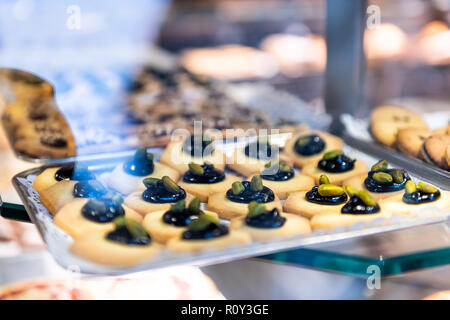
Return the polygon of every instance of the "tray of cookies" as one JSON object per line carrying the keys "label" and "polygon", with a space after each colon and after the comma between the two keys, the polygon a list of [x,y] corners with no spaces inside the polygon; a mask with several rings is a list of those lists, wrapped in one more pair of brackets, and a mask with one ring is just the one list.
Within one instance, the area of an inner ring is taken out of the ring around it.
{"label": "tray of cookies", "polygon": [[124,156],[111,155],[108,161],[104,159],[47,165],[20,173],[13,178],[13,182],[31,219],[35,223],[55,260],[66,268],[75,265],[84,273],[117,274],[181,264],[207,265],[298,248],[309,245],[352,238],[448,220],[450,212],[450,186],[423,179],[420,175],[409,173],[395,163],[377,159],[346,144],[338,137],[317,130],[304,130],[296,133],[244,138],[229,144],[205,135],[192,135],[173,139],[166,148],[138,149],[135,153]]}
{"label": "tray of cookies", "polygon": [[383,155],[394,157],[411,170],[420,172],[429,176],[433,176],[443,181],[450,179],[450,110],[448,105],[440,106],[436,111],[420,112],[401,106],[388,104],[376,107],[367,119],[357,119],[348,114],[341,115],[341,119],[345,126],[345,134],[353,140],[359,140],[359,144],[364,143],[372,145],[368,147],[383,158]]}

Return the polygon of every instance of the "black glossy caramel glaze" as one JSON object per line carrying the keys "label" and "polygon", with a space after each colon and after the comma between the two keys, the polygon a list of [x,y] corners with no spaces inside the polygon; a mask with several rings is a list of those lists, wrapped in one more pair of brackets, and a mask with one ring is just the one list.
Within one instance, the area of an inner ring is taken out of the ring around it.
{"label": "black glossy caramel glaze", "polygon": [[413,204],[411,205],[418,204],[427,203],[436,201],[440,198],[441,194],[439,190],[433,193],[424,193],[418,190],[418,191],[411,193],[405,193],[402,198],[402,201],[408,204]]}
{"label": "black glossy caramel glaze", "polygon": [[207,184],[211,184],[220,182],[224,180],[225,179],[225,175],[222,171],[215,168],[214,167],[207,164],[203,164],[202,167],[204,171],[204,175],[197,175],[193,173],[189,170],[183,175],[183,181],[187,183]]}
{"label": "black glossy caramel glaze", "polygon": [[67,167],[62,167],[57,170],[54,177],[57,181],[68,180],[73,180],[80,181],[93,179],[93,175],[90,172],[83,168],[84,169],[78,169],[78,170],[73,166],[65,166]]}
{"label": "black glossy caramel glaze", "polygon": [[186,194],[185,190],[180,187],[178,192],[175,193],[168,190],[164,187],[162,180],[159,180],[156,185],[146,189],[142,194],[141,198],[145,201],[153,203],[173,203],[182,200],[186,198]]}
{"label": "black glossy caramel glaze", "polygon": [[264,170],[261,174],[261,178],[265,180],[276,181],[286,181],[291,179],[294,177],[295,173],[293,169],[289,170],[291,171],[285,171],[279,170],[274,174],[264,174]]}
{"label": "black glossy caramel glaze", "polygon": [[349,171],[353,169],[354,167],[354,162],[357,160],[352,159],[347,156],[343,154],[341,154],[332,159],[327,160],[323,159],[319,161],[318,166],[318,168],[326,172],[335,173],[340,173]]}
{"label": "black glossy caramel glaze", "polygon": [[[407,181],[410,180],[410,176],[405,170],[399,169],[383,169],[385,170],[371,171],[369,172],[367,177],[364,182],[366,189],[372,192],[381,193],[398,191],[404,189]],[[404,178],[402,183],[397,183],[393,181],[385,183],[376,181],[372,176],[377,172],[382,172],[390,174],[395,170],[400,170],[402,173]]]}
{"label": "black glossy caramel glaze", "polygon": [[364,203],[360,198],[355,195],[353,195],[347,203],[348,204],[345,204],[341,210],[342,215],[343,214],[352,214],[356,215],[361,214],[374,214],[379,212],[380,208],[378,204],[375,204],[375,206],[370,206]]}
{"label": "black glossy caramel glaze", "polygon": [[283,226],[286,222],[286,218],[281,216],[277,208],[264,212],[254,217],[246,217],[245,220],[246,224],[252,227],[257,228],[269,229],[272,228],[279,228]]}
{"label": "black glossy caramel glaze", "polygon": [[226,193],[226,198],[233,202],[244,203],[249,203],[253,201],[260,203],[265,203],[269,202],[274,201],[275,197],[273,191],[265,186],[263,186],[263,189],[259,191],[255,191],[251,190],[251,183],[248,181],[243,181],[242,184],[244,186],[244,190],[238,194],[234,194],[232,189],[229,189]]}
{"label": "black glossy caramel glaze", "polygon": [[199,216],[200,212],[194,212],[188,208],[186,208],[182,211],[176,212],[168,210],[163,216],[162,219],[164,223],[169,224],[176,226],[183,227],[188,225],[191,221]]}
{"label": "black glossy caramel glaze", "polygon": [[148,234],[144,237],[136,237],[132,234],[129,231],[125,226],[122,226],[117,228],[106,235],[106,238],[111,241],[117,242],[123,244],[135,246],[142,246],[149,245],[151,242],[151,238]]}
{"label": "black glossy caramel glaze", "polygon": [[213,153],[213,148],[214,147],[210,146],[211,142],[212,141],[204,140],[200,137],[192,136],[187,138],[186,138],[183,143],[182,148],[183,152],[193,157],[195,156],[198,157],[204,157],[209,156]]}
{"label": "black glossy caramel glaze", "polygon": [[308,201],[314,203],[325,205],[338,205],[346,202],[348,198],[346,193],[341,194],[343,195],[335,196],[321,196],[318,191],[318,186],[316,186],[306,193],[305,198]]}
{"label": "black glossy caramel glaze", "polygon": [[[301,155],[305,156],[309,156],[317,154],[323,151],[325,147],[326,143],[325,142],[320,136],[316,135],[310,135],[306,136],[303,136],[298,138],[295,143],[294,148],[295,152]],[[298,142],[299,142],[300,139],[304,139],[305,138],[309,138],[309,142],[305,144],[300,146]]]}
{"label": "black glossy caramel glaze", "polygon": [[205,240],[212,239],[223,236],[228,235],[229,231],[228,227],[224,225],[217,225],[213,223],[210,223],[207,227],[201,230],[186,230],[182,235],[182,239],[187,240]]}
{"label": "black glossy caramel glaze", "polygon": [[106,200],[104,201],[100,200],[105,204],[101,208],[94,203],[92,198],[84,205],[81,212],[83,217],[91,221],[101,223],[105,223],[112,222],[116,218],[125,215],[125,211],[123,207],[119,204],[115,202]]}
{"label": "black glossy caramel glaze", "polygon": [[142,156],[143,157],[134,157],[123,164],[123,170],[127,173],[134,176],[146,176],[152,174],[154,170],[154,162],[146,157]]}
{"label": "black glossy caramel glaze", "polygon": [[258,159],[267,159],[267,160],[275,158],[278,156],[278,147],[275,147],[271,145],[267,142],[257,143],[259,142],[251,142],[244,148],[244,152],[247,157]]}
{"label": "black glossy caramel glaze", "polygon": [[107,193],[107,189],[102,185],[99,183],[94,185],[89,181],[81,181],[77,183],[76,183],[73,189],[73,193],[74,197],[79,198],[99,198],[103,196]]}

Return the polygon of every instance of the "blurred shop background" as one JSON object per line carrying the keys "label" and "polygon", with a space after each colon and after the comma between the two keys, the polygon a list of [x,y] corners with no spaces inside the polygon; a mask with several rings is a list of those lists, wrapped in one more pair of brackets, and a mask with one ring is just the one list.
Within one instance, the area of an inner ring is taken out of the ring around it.
{"label": "blurred shop background", "polygon": [[[148,60],[157,60],[160,65],[169,65],[177,61],[189,71],[222,81],[260,83],[290,93],[320,112],[324,111],[324,75],[327,58],[327,51],[325,38],[326,0],[136,0],[131,2],[106,0],[1,0],[0,5],[0,66],[29,70],[54,83],[58,105],[69,120],[71,116],[82,114],[85,119],[84,126],[75,130],[90,130],[102,113],[122,108],[121,98],[138,68]],[[440,108],[450,97],[450,0],[370,0],[369,4],[379,9],[381,24],[365,31],[364,46],[367,62],[367,72],[364,79],[363,102],[357,113],[365,117],[373,106],[397,99],[409,99],[414,104],[423,106],[425,100],[427,108]],[[0,219],[0,285],[30,277],[67,274],[57,268],[47,254],[34,226]],[[165,298],[216,298],[222,296],[198,268],[181,268],[165,272],[163,277],[170,285],[159,283],[155,287],[168,291]],[[314,283],[320,283],[310,293],[312,298],[371,298],[371,294],[366,294],[364,281],[350,277],[300,269]],[[34,165],[14,158],[1,129],[0,146],[0,193],[4,201],[19,202],[10,182],[12,175]],[[421,282],[420,287],[402,283],[407,298],[420,298],[436,290],[437,282]],[[338,278],[340,288],[331,295],[326,289],[330,282]],[[29,266],[42,261],[42,269],[27,275]],[[11,271],[18,265],[22,265],[24,269],[20,276]],[[105,139],[113,139],[106,133],[93,132]],[[385,292],[376,297],[397,297]],[[298,298],[308,298],[307,294],[298,292]],[[253,291],[254,297],[264,298],[261,294]],[[142,298],[155,298],[142,293]],[[251,299],[252,289],[246,291]],[[282,292],[278,292],[278,298],[283,298]],[[156,279],[150,272],[148,278]],[[195,282],[203,284],[198,289]],[[156,282],[149,280],[149,287]]]}

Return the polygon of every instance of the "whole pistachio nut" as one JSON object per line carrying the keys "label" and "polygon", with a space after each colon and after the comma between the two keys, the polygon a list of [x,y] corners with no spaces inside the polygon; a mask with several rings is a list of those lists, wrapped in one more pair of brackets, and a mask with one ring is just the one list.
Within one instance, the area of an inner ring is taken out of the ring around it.
{"label": "whole pistachio nut", "polygon": [[358,190],[353,186],[349,184],[346,184],[345,186],[345,190],[349,196],[351,196],[357,194]]}
{"label": "whole pistachio nut", "polygon": [[368,206],[374,206],[376,205],[376,201],[374,199],[367,190],[361,190],[356,193],[356,196],[360,199]]}
{"label": "whole pistachio nut", "polygon": [[140,223],[133,219],[125,218],[125,225],[128,230],[134,237],[139,238],[143,238],[148,236],[147,232],[146,231],[142,226]]}
{"label": "whole pistachio nut", "polygon": [[384,170],[388,168],[388,162],[385,160],[380,160],[372,166],[371,171],[375,171]]}
{"label": "whole pistachio nut", "polygon": [[327,175],[323,174],[319,177],[319,185],[326,184],[330,184],[330,181]]}
{"label": "whole pistachio nut", "polygon": [[403,172],[400,170],[396,169],[392,171],[391,174],[392,177],[394,182],[399,184],[403,183],[404,177]]}
{"label": "whole pistachio nut", "polygon": [[176,204],[171,205],[170,211],[175,212],[180,212],[184,210],[186,205],[186,204],[185,200],[181,200],[175,203]]}
{"label": "whole pistachio nut", "polygon": [[248,217],[253,218],[251,217],[255,217],[265,212],[266,210],[266,208],[264,204],[258,203],[255,201],[253,201],[249,204],[248,209],[249,207]]}
{"label": "whole pistachio nut", "polygon": [[190,211],[198,213],[201,211],[200,208],[200,199],[196,197],[190,202],[188,207]]}
{"label": "whole pistachio nut", "polygon": [[318,188],[318,193],[322,196],[326,197],[333,196],[338,196],[343,195],[345,191],[344,190],[342,187],[336,185],[328,184],[320,184]]}
{"label": "whole pistachio nut", "polygon": [[393,181],[393,177],[389,174],[384,172],[377,172],[373,174],[373,179],[377,181],[377,182],[384,183],[389,183]]}
{"label": "whole pistachio nut", "polygon": [[409,194],[413,193],[417,191],[417,187],[415,183],[411,180],[408,180],[405,185],[405,192]]}
{"label": "whole pistachio nut", "polygon": [[419,182],[418,185],[418,190],[424,193],[428,193],[429,194],[437,192],[438,190],[437,188],[431,185],[424,182]]}
{"label": "whole pistachio nut", "polygon": [[259,191],[263,190],[263,186],[262,179],[260,175],[257,175],[253,176],[250,183],[250,187],[252,191]]}
{"label": "whole pistachio nut", "polygon": [[180,191],[180,187],[168,176],[163,176],[162,179],[163,184],[166,190],[173,193],[177,193]]}
{"label": "whole pistachio nut", "polygon": [[143,179],[143,184],[144,184],[146,188],[151,188],[156,187],[157,184],[160,180],[161,179],[150,177]]}
{"label": "whole pistachio nut", "polygon": [[237,195],[238,194],[245,190],[244,186],[243,185],[240,181],[235,181],[237,182],[233,182],[232,187],[233,194]]}
{"label": "whole pistachio nut", "polygon": [[193,174],[198,175],[200,176],[204,174],[204,170],[202,166],[198,164],[194,163],[190,163],[189,165],[189,169]]}
{"label": "whole pistachio nut", "polygon": [[323,160],[330,160],[335,158],[343,154],[343,151],[341,150],[334,150],[326,152],[323,156]]}

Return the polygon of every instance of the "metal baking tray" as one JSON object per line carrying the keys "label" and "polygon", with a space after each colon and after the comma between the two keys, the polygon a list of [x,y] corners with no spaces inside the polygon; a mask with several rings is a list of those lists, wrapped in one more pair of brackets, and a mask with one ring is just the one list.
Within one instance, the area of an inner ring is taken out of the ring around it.
{"label": "metal baking tray", "polygon": [[[395,162],[407,170],[450,187],[450,172],[417,158],[411,157],[404,154],[393,148],[387,147],[375,141],[374,140],[367,129],[369,121],[368,119],[356,119],[346,114],[341,116],[341,121],[344,125],[345,130],[339,135],[348,143],[367,153],[384,157],[389,161]],[[449,113],[448,119],[450,122],[450,111]]]}
{"label": "metal baking tray", "polygon": [[[421,225],[437,223],[449,220],[450,212],[432,212],[419,219],[400,215],[387,220],[377,219],[366,225],[358,224],[346,228],[342,227],[329,230],[316,230],[309,234],[282,240],[278,240],[267,243],[255,242],[244,247],[234,247],[221,251],[209,250],[199,254],[174,254],[166,251],[158,257],[133,268],[122,269],[99,265],[80,258],[70,253],[69,247],[73,239],[53,224],[52,217],[36,198],[37,194],[31,187],[32,177],[41,173],[45,168],[58,166],[58,163],[28,170],[17,174],[13,179],[13,183],[32,221],[37,227],[50,252],[56,261],[65,268],[70,268],[75,266],[84,273],[101,274],[120,274],[170,266],[182,264],[191,264],[200,266],[215,264],[304,247],[310,245],[355,238],[413,227]],[[114,154],[108,157],[104,154],[102,159],[93,159],[83,163],[92,170],[98,172],[100,178],[125,158]],[[343,150],[351,156],[366,162],[371,165],[380,159],[346,145]],[[430,182],[443,189],[449,189],[447,186],[416,174],[411,174],[412,178]],[[223,144],[224,152],[230,152],[237,144]],[[156,160],[162,151],[159,147],[158,149],[148,149],[154,153]],[[399,166],[396,162],[392,161],[391,166]]]}

